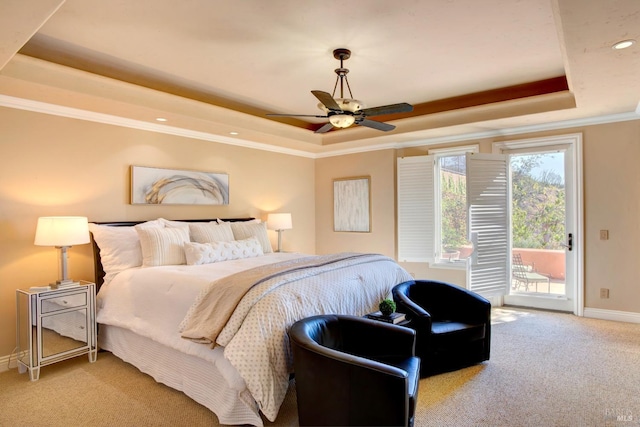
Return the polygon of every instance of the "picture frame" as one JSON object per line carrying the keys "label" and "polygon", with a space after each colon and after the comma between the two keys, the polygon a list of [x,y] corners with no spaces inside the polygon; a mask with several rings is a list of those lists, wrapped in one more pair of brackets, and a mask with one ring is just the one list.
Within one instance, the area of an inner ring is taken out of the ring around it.
{"label": "picture frame", "polygon": [[364,233],[371,232],[371,212],[370,189],[370,176],[364,176],[362,177],[355,177],[334,179],[333,184],[334,214],[334,232],[360,232]]}
{"label": "picture frame", "polygon": [[221,173],[137,166],[131,166],[131,204],[154,205],[229,205],[229,176],[225,173]]}

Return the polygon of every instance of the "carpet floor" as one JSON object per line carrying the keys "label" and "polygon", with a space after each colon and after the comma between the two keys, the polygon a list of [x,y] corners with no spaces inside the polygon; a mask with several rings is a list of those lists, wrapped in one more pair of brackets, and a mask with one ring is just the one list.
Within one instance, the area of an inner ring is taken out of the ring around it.
{"label": "carpet floor", "polygon": [[[613,426],[628,427],[640,425],[640,325],[575,317],[567,314],[512,308],[500,308],[493,311],[491,360],[482,364],[421,380],[415,426]],[[0,426],[220,426],[215,415],[183,394],[157,383],[151,378],[107,352],[100,352],[96,363],[89,364],[85,355],[42,368],[38,382],[30,382],[27,374],[20,375],[15,368],[0,374]],[[275,423],[265,422],[266,426],[297,426],[297,417],[294,382],[289,391]]]}

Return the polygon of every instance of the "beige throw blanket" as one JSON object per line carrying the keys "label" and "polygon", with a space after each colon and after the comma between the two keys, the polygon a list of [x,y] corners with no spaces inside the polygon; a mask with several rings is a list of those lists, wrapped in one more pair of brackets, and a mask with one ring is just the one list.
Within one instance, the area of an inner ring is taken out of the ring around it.
{"label": "beige throw blanket", "polygon": [[252,287],[265,281],[296,271],[308,268],[327,266],[343,260],[368,256],[373,254],[343,253],[328,255],[305,257],[258,267],[237,273],[212,282],[196,299],[181,324],[180,329],[182,337],[197,342],[215,345],[216,339],[228,321],[239,302]]}

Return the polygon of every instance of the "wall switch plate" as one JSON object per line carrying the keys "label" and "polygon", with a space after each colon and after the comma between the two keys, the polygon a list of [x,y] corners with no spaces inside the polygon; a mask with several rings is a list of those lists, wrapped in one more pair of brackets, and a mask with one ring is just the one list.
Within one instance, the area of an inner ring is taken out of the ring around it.
{"label": "wall switch plate", "polygon": [[609,298],[609,289],[607,288],[600,288],[600,298]]}
{"label": "wall switch plate", "polygon": [[603,240],[608,240],[609,238],[609,234],[608,230],[600,230],[600,239]]}

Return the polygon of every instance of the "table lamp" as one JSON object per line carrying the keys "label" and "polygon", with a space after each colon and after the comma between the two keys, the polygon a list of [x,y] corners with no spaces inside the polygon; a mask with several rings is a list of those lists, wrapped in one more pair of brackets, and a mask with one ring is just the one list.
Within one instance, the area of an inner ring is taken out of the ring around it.
{"label": "table lamp", "polygon": [[292,218],[291,213],[272,213],[268,214],[267,223],[267,228],[278,232],[278,243],[277,252],[282,252],[281,239],[281,234],[283,230],[292,229]]}
{"label": "table lamp", "polygon": [[73,245],[86,244],[90,242],[88,225],[88,221],[86,217],[57,216],[59,217],[42,217],[38,218],[37,226],[34,244],[38,246],[53,246],[60,249],[60,264],[61,266],[60,279],[54,283],[58,288],[80,284],[68,278],[67,257],[67,249]]}

